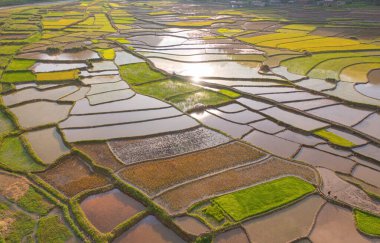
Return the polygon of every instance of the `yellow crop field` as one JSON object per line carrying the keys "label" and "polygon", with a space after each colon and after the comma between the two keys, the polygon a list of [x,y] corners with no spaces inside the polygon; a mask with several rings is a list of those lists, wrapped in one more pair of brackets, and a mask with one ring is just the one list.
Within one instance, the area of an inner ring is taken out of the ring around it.
{"label": "yellow crop field", "polygon": [[98,51],[102,58],[106,60],[113,60],[115,57],[115,53],[114,49],[98,49]]}
{"label": "yellow crop field", "polygon": [[338,46],[328,46],[312,47],[308,47],[307,50],[311,52],[320,52],[339,51],[346,51],[371,50],[380,50],[380,46],[379,45],[367,44],[355,44],[357,45]]}
{"label": "yellow crop field", "polygon": [[65,29],[65,30],[69,31],[73,31],[78,32],[76,31],[101,32],[109,32],[113,33],[117,31],[113,28],[113,27],[109,21],[109,20],[105,14],[94,14],[94,16],[92,16],[81,22],[69,28]]}
{"label": "yellow crop field", "polygon": [[260,36],[248,37],[239,37],[238,39],[245,42],[253,44],[257,44],[261,42],[271,41],[273,40],[286,39],[300,37],[305,36],[305,34],[299,33],[272,33],[274,34],[269,34]]}
{"label": "yellow crop field", "polygon": [[306,35],[308,36],[303,36],[299,37],[284,39],[272,40],[270,41],[260,42],[259,46],[273,47],[277,47],[280,45],[287,43],[287,44],[295,42],[299,43],[299,42],[308,40],[319,39],[324,37],[318,36],[312,36]]}
{"label": "yellow crop field", "polygon": [[93,25],[95,20],[95,18],[94,17],[90,17],[88,18],[84,21],[79,24],[81,25]]}
{"label": "yellow crop field", "polygon": [[261,46],[282,48],[297,51],[321,52],[336,51],[361,50],[380,50],[380,46],[372,44],[363,44],[356,40],[342,38],[332,37],[325,37],[314,35],[307,35],[305,31],[295,32],[289,32],[268,34],[259,36],[249,37],[238,37],[239,40],[249,43],[254,44]]}
{"label": "yellow crop field", "polygon": [[127,30],[133,28],[131,26],[120,24],[115,24],[116,28],[120,30]]}
{"label": "yellow crop field", "polygon": [[340,38],[331,37],[328,37],[324,38],[316,39],[312,40],[308,40],[299,42],[288,43],[277,46],[280,48],[284,48],[292,50],[302,51],[305,50],[309,50],[309,48],[314,48],[333,47],[337,47],[355,45],[360,44],[360,42],[355,40]]}
{"label": "yellow crop field", "polygon": [[222,15],[244,15],[244,13],[240,11],[234,10],[224,10],[217,12],[217,14]]}
{"label": "yellow crop field", "polygon": [[112,37],[111,37],[107,38],[107,39],[115,41],[121,44],[130,44],[130,41],[124,38]]}
{"label": "yellow crop field", "polygon": [[116,31],[111,24],[105,14],[95,14],[95,18],[94,25],[100,27],[98,31],[111,32],[116,32]]}
{"label": "yellow crop field", "polygon": [[284,29],[299,30],[306,31],[310,31],[308,32],[315,30],[316,28],[316,26],[300,24],[289,24],[291,25],[287,25],[281,28],[283,28]]}
{"label": "yellow crop field", "polygon": [[61,19],[57,21],[52,21],[46,20],[42,22],[44,30],[45,29],[60,29],[64,28],[69,25],[71,25],[75,23],[80,21],[80,19]]}
{"label": "yellow crop field", "polygon": [[350,66],[349,66],[343,69],[340,74],[340,78],[342,81],[360,83],[364,83],[368,82],[368,76],[367,76],[370,71],[376,69],[380,69],[380,63],[360,63],[362,64],[358,64]]}
{"label": "yellow crop field", "polygon": [[211,16],[197,15],[193,15],[189,16],[182,16],[179,18],[184,19],[206,19],[211,18]]}
{"label": "yellow crop field", "polygon": [[42,37],[40,38],[44,39],[48,39],[61,36],[65,35],[65,32],[61,31],[47,31],[49,32],[44,32],[42,33]]}
{"label": "yellow crop field", "polygon": [[117,3],[109,3],[110,6],[116,8],[120,7],[121,6]]}
{"label": "yellow crop field", "polygon": [[225,28],[221,28],[216,31],[219,31],[217,32],[226,36],[231,36],[244,32],[244,30],[242,29],[231,29]]}
{"label": "yellow crop field", "polygon": [[365,56],[361,57],[350,57],[334,59],[327,60],[313,67],[313,68],[308,74],[308,76],[315,78],[321,78],[319,79],[328,78],[339,79],[339,75],[344,68],[354,65],[362,63],[380,63],[380,57],[372,56]]}
{"label": "yellow crop field", "polygon": [[305,35],[309,33],[309,31],[302,30],[298,30],[290,29],[283,28],[276,30],[276,32],[281,33],[294,33],[305,34]]}
{"label": "yellow crop field", "polygon": [[36,75],[36,80],[39,81],[57,81],[74,80],[78,79],[79,75],[79,71],[77,70],[71,70],[69,71],[60,71],[56,72],[38,73]]}

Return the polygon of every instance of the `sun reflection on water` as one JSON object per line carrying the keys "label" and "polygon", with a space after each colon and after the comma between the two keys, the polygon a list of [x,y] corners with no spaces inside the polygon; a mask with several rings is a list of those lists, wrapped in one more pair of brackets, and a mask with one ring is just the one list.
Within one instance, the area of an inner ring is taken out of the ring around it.
{"label": "sun reflection on water", "polygon": [[199,64],[188,66],[186,72],[190,74],[191,74],[193,83],[194,82],[197,83],[200,81],[202,77],[213,76],[215,72],[215,70],[212,65],[211,65],[207,63],[199,63]]}

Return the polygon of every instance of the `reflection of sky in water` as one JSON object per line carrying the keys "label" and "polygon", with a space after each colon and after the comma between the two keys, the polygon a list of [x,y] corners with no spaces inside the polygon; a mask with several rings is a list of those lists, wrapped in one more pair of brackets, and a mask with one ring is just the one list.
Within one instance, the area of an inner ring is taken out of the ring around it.
{"label": "reflection of sky in water", "polygon": [[204,120],[205,119],[210,116],[212,116],[211,114],[205,111],[201,111],[203,112],[196,112],[191,114],[192,117],[200,121]]}
{"label": "reflection of sky in water", "polygon": [[63,63],[65,64],[59,63],[37,63],[33,65],[32,70],[35,72],[48,72],[59,71],[70,70],[80,68],[85,68],[88,66],[84,63]]}
{"label": "reflection of sky in water", "polygon": [[83,61],[91,59],[96,59],[100,58],[98,54],[96,52],[89,50],[83,50],[85,51],[73,52],[68,52],[60,53],[56,55],[50,55],[46,53],[38,52],[36,52],[24,53],[17,56],[19,58],[31,59],[46,60],[67,61],[76,61],[81,60]]}
{"label": "reflection of sky in water", "polygon": [[380,99],[380,69],[374,69],[367,74],[369,82],[365,84],[357,84],[355,87],[356,90],[366,96],[377,99]]}
{"label": "reflection of sky in water", "polygon": [[181,62],[195,62],[216,61],[226,61],[230,60],[241,61],[251,61],[253,62],[262,59],[262,55],[250,54],[246,55],[228,54],[204,54],[202,53],[198,55],[175,55],[163,53],[151,52],[140,52],[140,55],[141,54],[148,58],[156,58],[154,57],[168,59]]}
{"label": "reflection of sky in water", "polygon": [[374,84],[369,83],[365,84],[357,84],[355,87],[356,90],[360,93],[366,96],[377,99],[380,99],[380,84]]}
{"label": "reflection of sky in water", "polygon": [[179,75],[188,76],[196,78],[205,77],[235,78],[269,78],[268,76],[259,74],[259,63],[255,62],[242,62],[224,61],[218,62],[196,63],[185,63],[174,61],[157,58],[149,58],[154,64],[157,68],[164,70],[169,73],[174,73]]}
{"label": "reflection of sky in water", "polygon": [[185,38],[169,36],[164,36],[146,35],[142,35],[144,36],[139,36],[130,38],[131,40],[140,41],[147,44],[147,45],[154,46],[168,46],[179,45],[187,41],[187,39]]}
{"label": "reflection of sky in water", "polygon": [[[154,49],[154,53],[163,53],[175,55],[187,55],[206,54],[262,54],[264,53],[255,49],[236,48],[232,49],[228,49],[216,48],[217,49],[206,48],[203,44],[202,47],[197,49],[185,49],[187,50],[179,49],[172,49],[168,50],[160,49]],[[150,52],[153,50],[149,49],[136,47],[136,51],[139,52]],[[192,46],[190,47],[195,48],[193,44]],[[189,45],[185,47],[189,48]]]}

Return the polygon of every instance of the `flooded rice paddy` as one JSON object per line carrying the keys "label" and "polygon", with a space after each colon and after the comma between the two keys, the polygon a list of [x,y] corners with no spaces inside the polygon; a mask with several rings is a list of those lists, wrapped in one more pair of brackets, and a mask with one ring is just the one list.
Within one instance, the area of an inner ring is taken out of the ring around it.
{"label": "flooded rice paddy", "polygon": [[[380,112],[380,44],[379,7],[364,4],[359,8],[353,5],[342,5],[338,9],[325,7],[311,8],[298,4],[240,8],[224,3],[213,3],[164,1],[152,2],[100,0],[85,2],[61,2],[0,9],[0,212],[0,239],[6,242],[46,241],[79,242],[244,242],[380,242]],[[30,226],[26,231],[18,229],[18,223],[28,221]],[[238,208],[232,215],[222,205]],[[249,212],[253,208],[258,211],[242,216],[238,212]]]}
{"label": "flooded rice paddy", "polygon": [[153,216],[148,216],[139,222],[127,231],[117,238],[116,238],[114,242],[155,242],[161,243],[174,242],[186,242],[183,240],[172,231],[166,227]]}
{"label": "flooded rice paddy", "polygon": [[84,200],[80,204],[83,211],[90,222],[98,229],[102,232],[107,232],[112,230],[116,226],[144,209],[143,205],[137,201],[124,194],[120,191],[114,188],[113,190],[99,194],[88,197]]}

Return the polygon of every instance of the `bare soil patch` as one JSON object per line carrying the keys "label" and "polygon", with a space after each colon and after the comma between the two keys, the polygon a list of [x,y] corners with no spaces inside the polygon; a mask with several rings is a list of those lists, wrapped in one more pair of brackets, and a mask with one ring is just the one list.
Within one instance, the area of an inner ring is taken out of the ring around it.
{"label": "bare soil patch", "polygon": [[97,188],[109,184],[109,180],[104,176],[94,171],[86,164],[82,158],[77,155],[69,155],[65,157],[55,166],[42,173],[37,173],[40,177],[61,191],[66,195],[71,197],[84,190]]}
{"label": "bare soil patch", "polygon": [[80,143],[75,145],[78,149],[89,155],[92,160],[97,164],[111,169],[115,171],[123,167],[124,165],[118,160],[115,157],[110,150],[108,146],[105,142],[100,142],[102,143]]}
{"label": "bare soil patch", "polygon": [[29,183],[25,179],[11,175],[3,173],[0,173],[0,194],[9,199],[15,201],[17,201],[25,195],[29,188]]}

